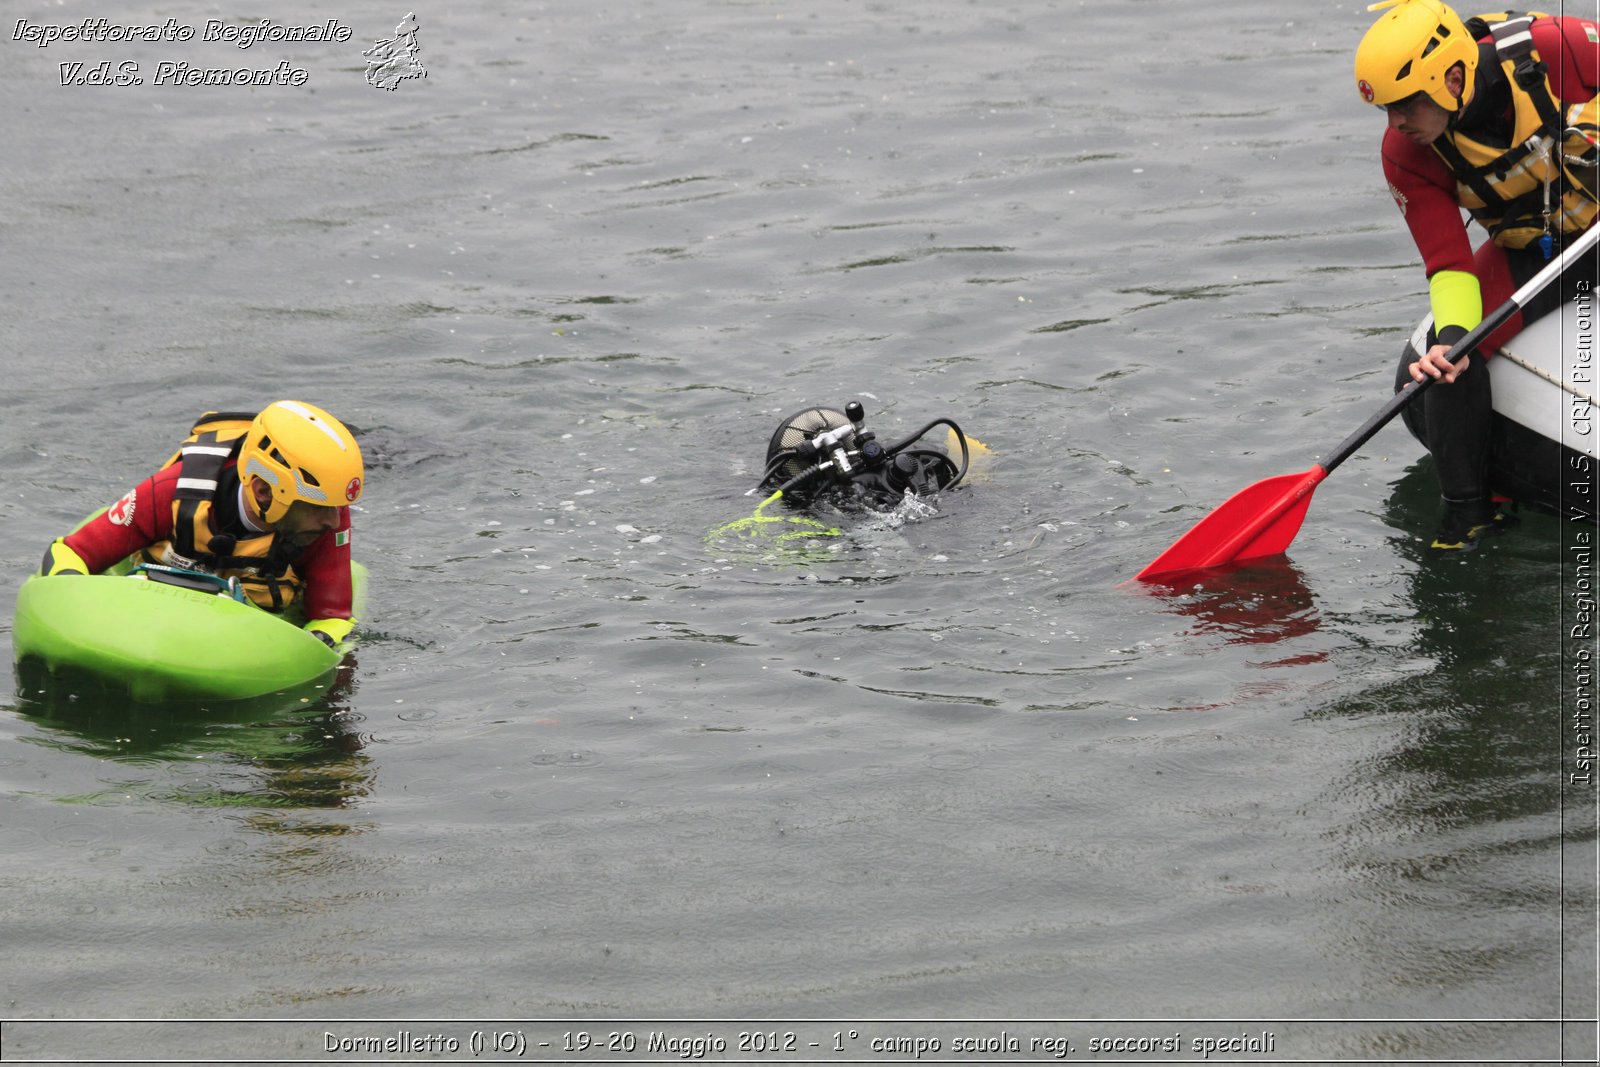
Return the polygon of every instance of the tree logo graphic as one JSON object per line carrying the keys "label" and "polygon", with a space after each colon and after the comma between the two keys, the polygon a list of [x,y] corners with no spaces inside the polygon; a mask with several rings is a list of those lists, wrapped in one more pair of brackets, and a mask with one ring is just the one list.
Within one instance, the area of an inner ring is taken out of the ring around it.
{"label": "tree logo graphic", "polygon": [[366,82],[374,87],[394,91],[402,80],[426,77],[427,72],[417,57],[419,46],[417,41],[418,22],[414,13],[408,13],[396,27],[394,38],[377,41],[374,46],[362,52],[367,59]]}

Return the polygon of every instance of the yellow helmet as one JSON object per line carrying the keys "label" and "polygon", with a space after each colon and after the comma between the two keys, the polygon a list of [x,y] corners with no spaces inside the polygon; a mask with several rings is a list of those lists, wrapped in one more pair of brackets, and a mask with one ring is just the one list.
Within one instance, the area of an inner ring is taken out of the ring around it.
{"label": "yellow helmet", "polygon": [[[1366,33],[1355,51],[1355,74],[1358,90],[1365,101],[1383,107],[1423,92],[1446,111],[1455,112],[1471,99],[1478,58],[1478,46],[1455,11],[1439,0],[1383,0],[1368,7],[1368,11],[1388,9]],[[1458,62],[1464,65],[1465,81],[1462,96],[1459,101],[1446,89],[1445,73]]]}
{"label": "yellow helmet", "polygon": [[350,431],[335,418],[319,408],[296,401],[277,401],[257,415],[245,436],[238,459],[239,478],[248,487],[251,478],[260,478],[271,487],[273,498],[263,517],[270,525],[279,522],[296,499],[320,506],[342,506],[357,501],[361,496],[364,467],[360,449]]}

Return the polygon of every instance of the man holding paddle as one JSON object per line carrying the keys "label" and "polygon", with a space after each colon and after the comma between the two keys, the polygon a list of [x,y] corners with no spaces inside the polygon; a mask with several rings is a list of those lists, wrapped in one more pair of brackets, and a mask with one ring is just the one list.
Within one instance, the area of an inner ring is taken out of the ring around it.
{"label": "man holding paddle", "polygon": [[[1468,550],[1505,520],[1488,493],[1492,400],[1489,374],[1479,364],[1526,323],[1558,307],[1596,277],[1596,259],[1588,254],[1529,298],[1470,353],[1452,362],[1446,354],[1484,320],[1484,307],[1500,305],[1596,221],[1596,139],[1600,132],[1600,27],[1585,18],[1503,14],[1464,19],[1439,0],[1387,0],[1368,9],[1385,12],[1363,37],[1355,56],[1355,77],[1362,99],[1387,111],[1388,126],[1382,142],[1382,161],[1389,188],[1424,260],[1433,317],[1427,352],[1417,361],[1401,361],[1395,389],[1432,377],[1437,385],[1403,411],[1407,424],[1435,457],[1443,502],[1442,521],[1430,547],[1441,552]],[[1490,238],[1473,252],[1461,208],[1486,230]]]}
{"label": "man holding paddle", "polygon": [[[1263,479],[1230,496],[1135,576],[1138,581],[1190,583],[1192,573],[1281,555],[1299,532],[1316,487],[1398,414],[1435,456],[1445,509],[1432,548],[1442,552],[1471,549],[1501,518],[1489,495],[1488,462],[1493,421],[1489,373],[1472,365],[1525,323],[1561,305],[1581,284],[1595,285],[1600,242],[1595,191],[1600,77],[1600,27],[1586,19],[1537,16],[1475,18],[1465,22],[1440,0],[1385,0],[1373,7],[1387,11],[1363,38],[1356,56],[1356,85],[1364,100],[1386,110],[1390,124],[1383,141],[1383,167],[1428,271],[1434,324],[1422,359],[1401,362],[1394,396],[1308,470]],[[1459,212],[1464,206],[1492,237],[1474,254]]]}

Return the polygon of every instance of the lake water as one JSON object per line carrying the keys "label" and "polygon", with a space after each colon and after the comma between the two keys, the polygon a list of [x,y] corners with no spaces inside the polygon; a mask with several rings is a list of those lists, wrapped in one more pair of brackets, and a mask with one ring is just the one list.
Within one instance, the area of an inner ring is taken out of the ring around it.
{"label": "lake water", "polygon": [[[373,1059],[372,1035],[469,1034],[522,1033],[529,1058],[628,1058],[570,1036],[718,1035],[735,1061],[739,1031],[781,1032],[765,1060],[1000,1062],[1008,1047],[958,1054],[962,1037],[1022,1036],[1021,1059],[1199,1060],[1193,1039],[1217,1040],[1211,1062],[1594,1061],[1597,791],[1577,774],[1590,638],[1574,635],[1589,578],[1578,560],[1594,530],[1536,515],[1465,560],[1428,560],[1436,488],[1421,449],[1396,422],[1323,484],[1288,559],[1178,589],[1130,585],[1131,576],[1228,494],[1266,476],[1306,469],[1384,402],[1404,337],[1425,310],[1425,280],[1375,160],[1382,122],[1351,90],[1350,54],[1371,18],[1359,4],[806,1],[425,4],[415,9],[423,77],[369,86],[362,50],[391,35],[406,9],[309,1],[249,10],[186,0],[89,8],[28,1],[6,10],[0,341],[9,399],[0,431],[4,571],[19,585],[50,539],[151,472],[200,412],[304,398],[360,428],[370,471],[353,544],[374,578],[360,645],[331,692],[224,709],[148,706],[0,681],[0,1014],[5,1058]],[[751,511],[768,438],[787,412],[853,400],[885,439],[948,416],[987,446],[968,483],[913,521],[854,516],[825,544],[706,535]],[[195,28],[190,41],[19,41],[18,26],[75,26],[91,18]],[[159,63],[270,70],[287,61],[302,86],[157,85]],[[239,25],[342,22],[349,42],[204,41],[208,19]],[[63,85],[63,64],[136,63],[143,85]]]}

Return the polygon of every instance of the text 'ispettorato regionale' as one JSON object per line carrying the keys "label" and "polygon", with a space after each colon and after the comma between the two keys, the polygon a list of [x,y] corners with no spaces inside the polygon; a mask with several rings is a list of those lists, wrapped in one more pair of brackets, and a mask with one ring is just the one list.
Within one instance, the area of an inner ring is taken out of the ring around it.
{"label": "text 'ispettorato regionale'", "polygon": [[251,24],[230,25],[219,19],[209,19],[202,28],[179,23],[174,17],[157,24],[119,24],[100,16],[71,23],[34,23],[26,19],[18,19],[12,34],[12,40],[30,42],[42,49],[56,43],[79,42],[102,43],[145,42],[149,43],[202,41],[234,44],[242,50],[261,42],[348,42],[353,36],[352,30],[336,18],[313,24],[280,24],[266,18]]}

